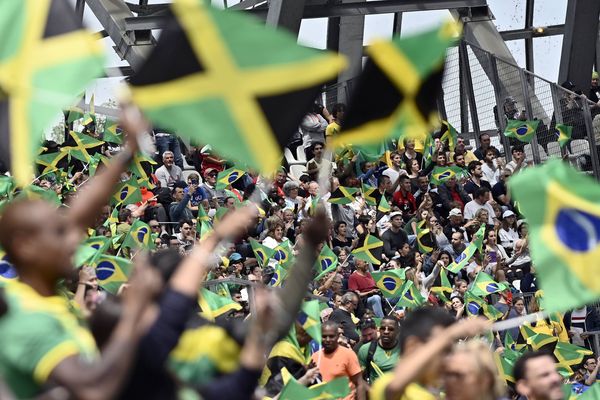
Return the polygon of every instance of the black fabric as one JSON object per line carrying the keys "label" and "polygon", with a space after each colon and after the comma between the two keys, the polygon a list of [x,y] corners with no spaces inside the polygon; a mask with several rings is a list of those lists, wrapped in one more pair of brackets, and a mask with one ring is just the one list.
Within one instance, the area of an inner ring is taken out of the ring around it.
{"label": "black fabric", "polygon": [[386,118],[390,116],[396,109],[403,99],[403,95],[396,87],[396,86],[370,58],[366,64],[363,72],[357,83],[356,89],[353,94],[352,100],[344,119],[344,130],[350,130],[358,127],[367,122]]}
{"label": "black fabric", "polygon": [[78,20],[74,12],[72,7],[68,4],[67,0],[52,0],[49,7],[48,15],[43,37],[45,39],[65,34],[82,28],[82,24]]}

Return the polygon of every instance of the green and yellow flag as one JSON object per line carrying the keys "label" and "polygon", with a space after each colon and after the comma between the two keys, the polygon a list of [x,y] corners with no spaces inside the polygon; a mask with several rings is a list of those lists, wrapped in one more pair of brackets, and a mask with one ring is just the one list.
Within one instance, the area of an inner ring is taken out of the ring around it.
{"label": "green and yellow flag", "polygon": [[597,260],[600,256],[600,206],[597,201],[600,197],[600,187],[596,181],[580,173],[559,160],[551,160],[539,167],[529,169],[512,177],[509,183],[511,192],[519,203],[522,212],[528,221],[531,255],[536,267],[536,274],[542,290],[553,295],[544,298],[547,312],[566,311],[596,301],[600,296],[600,265]]}
{"label": "green and yellow flag", "polygon": [[330,140],[330,146],[335,147],[348,143],[355,145],[375,144],[390,138],[399,138],[408,135],[424,138],[427,133],[439,123],[436,101],[441,89],[446,49],[457,39],[460,33],[460,26],[453,21],[443,24],[440,28],[409,37],[398,38],[392,41],[380,41],[372,43],[367,50],[369,58],[360,77],[348,110],[341,133]]}
{"label": "green and yellow flag", "polygon": [[229,298],[218,295],[203,287],[200,291],[198,302],[201,309],[201,315],[207,319],[213,321],[219,316],[232,310],[241,310],[242,306]]}
{"label": "green and yellow flag", "polygon": [[105,254],[98,257],[94,265],[96,270],[96,274],[101,287],[112,294],[116,294],[121,285],[127,282],[131,269],[131,265],[130,261],[124,258],[106,255]]}
{"label": "green and yellow flag", "polygon": [[573,128],[572,126],[561,124],[556,124],[554,133],[561,148],[564,148],[568,143],[571,140]]}
{"label": "green and yellow flag", "polygon": [[448,147],[450,152],[454,152],[456,145],[458,137],[458,133],[454,127],[446,120],[442,120],[442,124],[440,133],[442,134],[440,140],[442,142],[448,142]]}
{"label": "green and yellow flag", "polygon": [[353,250],[351,254],[355,257],[376,265],[381,264],[381,261],[383,242],[375,237],[368,233],[366,237],[362,246]]}
{"label": "green and yellow flag", "polygon": [[381,289],[383,296],[390,298],[399,297],[404,287],[403,285],[406,279],[405,273],[405,269],[390,269],[392,270],[380,271],[376,271],[371,273],[371,275],[375,281],[377,287]]}
{"label": "green and yellow flag", "polygon": [[246,173],[240,169],[234,168],[229,168],[229,169],[219,172],[217,177],[216,188],[218,190],[224,189],[232,184],[242,177]]}
{"label": "green and yellow flag", "polygon": [[360,190],[357,188],[339,186],[337,189],[332,192],[328,201],[333,204],[344,205],[352,203],[355,200],[354,195]]}
{"label": "green and yellow flag", "polygon": [[172,16],[168,27],[162,33],[156,47],[145,64],[130,81],[133,99],[153,122],[213,146],[214,150],[222,156],[250,166],[264,173],[273,173],[280,164],[282,149],[296,130],[324,83],[335,77],[346,65],[341,56],[299,46],[295,37],[284,31],[276,31],[241,13],[214,9],[201,0],[176,0],[171,5]]}
{"label": "green and yellow flag", "polygon": [[118,188],[116,192],[113,196],[111,200],[113,204],[121,204],[126,205],[140,202],[142,201],[142,197],[138,183],[136,179],[132,176],[129,180],[121,183]]}
{"label": "green and yellow flag", "polygon": [[515,120],[509,120],[505,130],[504,135],[509,138],[514,138],[522,142],[530,143],[536,133],[536,131],[540,121],[538,120],[529,120],[525,121]]}
{"label": "green and yellow flag", "polygon": [[103,75],[103,45],[82,28],[73,12],[72,7],[66,0],[22,0],[2,3],[0,15],[0,37],[4,39],[0,45],[0,130],[0,160],[10,169],[18,184],[23,185],[31,182],[36,152],[42,139],[42,133],[63,109],[73,102],[91,81]]}
{"label": "green and yellow flag", "polygon": [[314,280],[319,280],[328,273],[335,270],[338,264],[338,259],[334,252],[331,250],[327,244],[325,244],[322,249],[315,263],[314,269],[317,271],[317,275]]}

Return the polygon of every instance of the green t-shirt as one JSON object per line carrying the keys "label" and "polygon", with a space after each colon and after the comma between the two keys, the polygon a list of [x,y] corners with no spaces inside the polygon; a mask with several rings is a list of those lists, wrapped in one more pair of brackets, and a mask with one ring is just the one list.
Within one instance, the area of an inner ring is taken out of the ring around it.
{"label": "green t-shirt", "polygon": [[37,395],[53,370],[59,363],[68,357],[78,354],[84,359],[92,360],[97,354],[95,341],[88,330],[74,314],[68,299],[62,296],[42,297],[29,286],[15,280],[8,282],[0,282],[0,287],[4,288],[4,295],[8,305],[8,312],[0,318],[0,336],[4,344],[0,347],[0,373],[17,398],[30,398]]}
{"label": "green t-shirt", "polygon": [[[400,351],[398,346],[391,350],[384,350],[381,346],[377,345],[372,362],[384,373],[392,371],[396,365],[399,358]],[[360,347],[358,353],[359,363],[364,371],[367,367],[366,363],[369,350],[371,343],[366,343]],[[379,375],[375,368],[371,367],[369,376],[371,384],[379,377]]]}

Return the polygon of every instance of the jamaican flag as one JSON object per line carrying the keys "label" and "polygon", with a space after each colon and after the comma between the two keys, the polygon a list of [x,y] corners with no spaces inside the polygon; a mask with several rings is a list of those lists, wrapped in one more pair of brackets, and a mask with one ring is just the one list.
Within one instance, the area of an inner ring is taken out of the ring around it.
{"label": "jamaican flag", "polygon": [[66,0],[22,0],[2,2],[0,14],[0,106],[0,159],[12,172],[18,184],[23,185],[31,181],[36,150],[42,139],[42,133],[49,123],[83,91],[90,81],[103,74],[103,45],[82,28]]}
{"label": "jamaican flag", "polygon": [[276,31],[260,22],[240,13],[213,9],[202,0],[177,0],[171,6],[170,23],[163,31],[156,47],[143,67],[130,81],[133,99],[153,122],[205,143],[210,143],[218,154],[267,173],[274,172],[280,164],[282,154],[281,149],[297,129],[304,115],[320,91],[321,85],[337,75],[346,64],[340,56],[299,46],[295,37],[286,32]]}
{"label": "jamaican flag", "polygon": [[381,261],[383,242],[370,234],[367,235],[362,246],[353,250],[351,254],[356,258],[378,265],[381,264]]}
{"label": "jamaican flag", "polygon": [[514,138],[522,142],[530,143],[535,135],[538,126],[540,121],[538,120],[530,120],[526,121],[514,120],[509,120],[505,130],[504,135],[509,138]]}
{"label": "jamaican flag", "polygon": [[358,192],[358,188],[346,187],[340,186],[332,192],[328,202],[335,204],[342,205],[350,204],[355,200],[354,195]]}
{"label": "jamaican flag", "polygon": [[344,124],[341,133],[331,139],[331,145],[335,147],[348,143],[355,145],[374,144],[391,137],[398,138],[408,135],[409,129],[411,136],[422,137],[439,123],[436,102],[441,90],[446,48],[455,41],[461,28],[454,22],[448,22],[440,28],[410,37],[387,41],[374,42],[367,50],[369,58],[359,79],[344,120]]}

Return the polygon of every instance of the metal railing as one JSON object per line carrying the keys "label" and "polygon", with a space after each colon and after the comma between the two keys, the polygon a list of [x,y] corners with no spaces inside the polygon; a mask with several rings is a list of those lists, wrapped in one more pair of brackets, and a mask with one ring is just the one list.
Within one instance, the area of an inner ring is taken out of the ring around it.
{"label": "metal railing", "polygon": [[[528,144],[524,144],[526,160],[533,164],[539,164],[553,157],[564,157],[579,169],[600,178],[600,164],[597,143],[600,147],[600,107],[582,96],[540,77],[465,41],[461,41],[457,46],[448,49],[447,53],[442,97],[438,103],[441,117],[447,120],[476,148],[479,144],[479,134],[489,133],[493,143],[504,156],[507,162],[511,161],[511,146],[517,143],[516,139],[508,139],[502,134],[509,120],[540,120],[534,139]],[[355,79],[326,86],[323,91],[323,102],[329,107],[338,102],[346,102],[351,95]],[[564,124],[573,127],[572,140],[565,148],[560,148],[555,131],[556,124]],[[580,88],[587,94],[588,88]]]}

